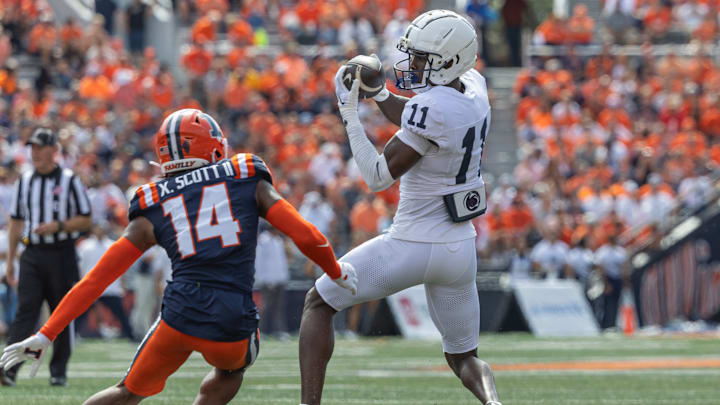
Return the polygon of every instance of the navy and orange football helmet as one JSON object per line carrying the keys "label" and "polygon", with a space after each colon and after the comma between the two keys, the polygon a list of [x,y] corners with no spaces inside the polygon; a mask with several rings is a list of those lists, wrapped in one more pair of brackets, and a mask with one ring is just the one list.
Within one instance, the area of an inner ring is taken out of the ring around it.
{"label": "navy and orange football helmet", "polygon": [[194,169],[224,159],[227,154],[228,145],[225,137],[216,121],[208,114],[196,109],[183,109],[174,112],[166,117],[156,135],[155,148],[162,174],[166,175],[176,172]]}

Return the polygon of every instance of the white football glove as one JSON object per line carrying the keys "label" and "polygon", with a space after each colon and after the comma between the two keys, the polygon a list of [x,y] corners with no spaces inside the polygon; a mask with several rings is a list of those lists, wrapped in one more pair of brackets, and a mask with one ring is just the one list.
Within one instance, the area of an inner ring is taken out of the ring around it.
{"label": "white football glove", "polygon": [[341,275],[337,278],[332,280],[338,285],[343,288],[347,289],[351,291],[352,295],[356,295],[357,291],[357,275],[354,267],[352,264],[344,262],[339,262],[341,270]]}
{"label": "white football glove", "polygon": [[341,65],[337,71],[334,79],[335,89],[335,93],[338,100],[338,105],[344,104],[346,102],[349,91],[345,86],[343,82],[343,74],[347,65]]}
{"label": "white football glove", "polygon": [[47,337],[40,333],[38,333],[20,342],[7,346],[4,350],[0,362],[0,368],[8,369],[21,362],[26,361],[34,361],[30,373],[30,377],[34,377],[36,374],[48,349],[52,342]]}
{"label": "white football glove", "polygon": [[[334,80],[336,97],[337,97],[339,106],[346,103],[350,90],[347,89],[343,82],[344,78],[344,73],[346,66],[342,64],[336,73]],[[381,102],[385,100],[389,97],[390,93],[387,89],[384,82],[383,84],[383,88],[378,94],[373,97],[374,100]],[[379,61],[381,66],[383,66],[376,54],[372,54],[369,56],[373,57]]]}
{"label": "white football glove", "polygon": [[360,81],[356,79],[352,81],[352,85],[343,102],[339,97],[338,102],[338,107],[344,123],[347,127],[348,123],[353,122],[359,123],[358,106],[358,100]]}

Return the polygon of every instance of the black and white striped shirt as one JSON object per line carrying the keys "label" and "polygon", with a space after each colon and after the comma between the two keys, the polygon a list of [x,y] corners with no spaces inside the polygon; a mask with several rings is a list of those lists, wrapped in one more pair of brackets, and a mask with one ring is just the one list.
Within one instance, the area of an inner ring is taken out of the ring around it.
{"label": "black and white striped shirt", "polygon": [[23,241],[32,246],[51,245],[59,242],[75,240],[79,236],[79,232],[59,232],[54,234],[42,236],[31,231],[41,224],[56,221],[64,221],[78,215],[91,215],[90,205],[85,188],[80,180],[71,170],[58,167],[49,174],[42,175],[34,171],[25,172],[15,184],[15,190],[10,210],[10,218],[24,220]]}

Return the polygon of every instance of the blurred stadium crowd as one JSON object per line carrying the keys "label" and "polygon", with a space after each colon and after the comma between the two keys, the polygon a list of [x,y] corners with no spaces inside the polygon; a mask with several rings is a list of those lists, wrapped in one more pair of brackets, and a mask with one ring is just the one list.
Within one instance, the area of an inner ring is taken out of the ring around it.
{"label": "blurred stadium crowd", "polygon": [[[153,178],[154,134],[165,115],[178,108],[201,108],[217,118],[234,151],[250,151],[261,156],[272,170],[278,190],[330,239],[339,255],[382,231],[390,223],[398,198],[397,185],[379,194],[370,194],[353,163],[337,111],[332,79],[342,60],[360,53],[378,52],[388,69],[396,58],[394,46],[406,25],[425,8],[424,0],[174,0],[175,16],[187,34],[177,70],[157,60],[154,49],[146,46],[148,3],[132,0],[121,10],[114,1],[95,0],[98,13],[91,24],[55,20],[51,9],[44,0],[2,0],[0,4],[0,226],[4,231],[12,186],[19,173],[30,166],[24,140],[41,124],[58,130],[62,145],[61,164],[74,168],[89,189],[94,221],[112,234],[126,223],[127,200],[136,187]],[[720,68],[709,54],[654,57],[652,44],[667,41],[716,43],[720,2],[713,0],[605,0],[604,21],[592,21],[583,5],[575,8],[567,20],[550,15],[534,32],[533,44],[571,45],[561,56],[533,58],[517,79],[514,90],[518,103],[516,119],[520,158],[514,173],[501,176],[488,186],[489,210],[476,221],[478,254],[485,259],[501,258],[512,262],[517,274],[545,273],[555,277],[570,272],[584,278],[597,260],[590,256],[604,247],[655,236],[673,211],[696,209],[711,197],[713,173],[720,163]],[[268,282],[258,271],[258,287],[283,285],[291,278],[314,277],[314,269],[270,233],[260,240],[261,248],[289,252],[285,263],[258,264],[287,268]],[[471,0],[465,11],[482,31],[501,17],[508,26],[515,24],[513,10],[529,8],[524,0],[508,0],[494,11],[485,1]],[[370,102],[360,107],[366,132],[382,146],[396,131]],[[646,52],[638,57],[614,55],[608,46],[600,56],[580,57],[573,46],[592,43],[642,44]],[[18,73],[27,57],[39,62],[39,75],[33,80],[20,79]],[[284,44],[280,52],[266,52],[270,23]],[[135,273],[157,275],[164,265],[150,258]],[[298,51],[301,45],[318,45],[311,57]],[[163,278],[148,275],[144,287]],[[611,250],[612,261],[617,263],[618,250]],[[156,295],[160,289],[141,287]]]}

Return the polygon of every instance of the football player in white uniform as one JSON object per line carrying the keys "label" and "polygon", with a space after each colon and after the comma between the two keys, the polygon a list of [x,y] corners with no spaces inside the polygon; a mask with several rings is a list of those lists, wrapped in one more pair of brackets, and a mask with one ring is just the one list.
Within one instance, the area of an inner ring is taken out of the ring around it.
{"label": "football player in white uniform", "polygon": [[355,160],[367,185],[375,192],[385,189],[400,177],[400,201],[390,231],[357,247],[339,260],[355,267],[358,279],[356,295],[338,286],[324,275],[307,294],[300,330],[300,360],[302,387],[302,404],[315,405],[320,404],[327,364],[332,354],[334,342],[332,318],[335,313],[358,303],[382,298],[414,285],[424,284],[431,317],[442,336],[442,344],[448,364],[464,385],[485,405],[499,405],[492,372],[487,363],[477,358],[479,335],[479,304],[476,283],[477,260],[474,243],[475,231],[469,220],[485,211],[485,192],[480,170],[482,150],[490,123],[490,108],[485,80],[474,68],[478,46],[474,27],[463,17],[448,10],[433,10],[420,15],[409,26],[396,46],[409,57],[394,65],[399,87],[415,91],[417,95],[409,99],[391,94],[386,88],[373,98],[388,120],[402,127],[379,154],[366,135],[357,113],[359,81],[355,80],[349,92],[342,82],[343,66],[336,76],[336,89],[341,113]]}

